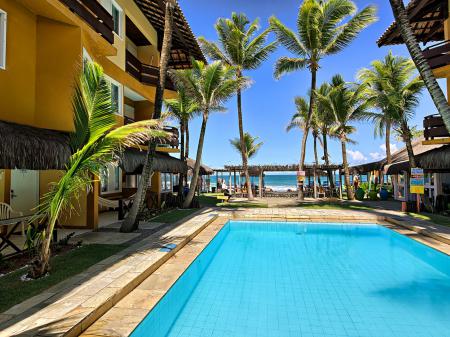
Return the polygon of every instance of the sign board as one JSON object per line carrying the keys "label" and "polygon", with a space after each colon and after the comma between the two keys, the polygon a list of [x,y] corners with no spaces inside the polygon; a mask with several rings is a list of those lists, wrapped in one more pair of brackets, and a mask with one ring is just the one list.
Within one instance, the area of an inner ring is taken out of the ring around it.
{"label": "sign board", "polygon": [[300,183],[304,182],[305,180],[306,172],[304,170],[300,171],[301,170],[297,171],[297,182]]}
{"label": "sign board", "polygon": [[411,170],[410,185],[410,193],[420,194],[424,194],[424,174],[423,169],[419,168],[412,168]]}

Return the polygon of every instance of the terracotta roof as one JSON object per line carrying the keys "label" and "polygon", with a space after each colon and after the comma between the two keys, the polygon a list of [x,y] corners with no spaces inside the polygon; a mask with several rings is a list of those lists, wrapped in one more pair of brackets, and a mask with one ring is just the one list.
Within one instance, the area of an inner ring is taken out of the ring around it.
{"label": "terracotta roof", "polygon": [[[424,43],[435,41],[440,41],[444,40],[444,22],[448,17],[448,5],[447,1],[437,0],[411,0],[406,7],[411,26],[418,41]],[[401,36],[396,22],[394,21],[377,41],[378,47],[389,45],[398,44],[402,44],[403,40]]]}
{"label": "terracotta roof", "polygon": [[[172,48],[171,53],[171,58],[169,62],[169,66],[176,69],[189,68],[190,66],[190,57],[207,62],[192,31],[178,3],[176,3],[173,20],[175,24],[173,32]],[[156,31],[158,35],[158,47],[161,48],[164,30],[165,0],[134,0]]]}

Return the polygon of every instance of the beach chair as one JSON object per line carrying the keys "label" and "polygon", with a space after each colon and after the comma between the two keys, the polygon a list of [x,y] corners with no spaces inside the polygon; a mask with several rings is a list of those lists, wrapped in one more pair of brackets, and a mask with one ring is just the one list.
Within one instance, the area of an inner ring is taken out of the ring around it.
{"label": "beach chair", "polygon": [[[14,211],[10,205],[6,203],[0,202],[0,220],[5,220],[13,218],[14,216],[18,217],[22,217],[23,215],[23,213]],[[26,223],[22,222],[22,228],[21,230],[23,236],[25,233],[25,224]]]}

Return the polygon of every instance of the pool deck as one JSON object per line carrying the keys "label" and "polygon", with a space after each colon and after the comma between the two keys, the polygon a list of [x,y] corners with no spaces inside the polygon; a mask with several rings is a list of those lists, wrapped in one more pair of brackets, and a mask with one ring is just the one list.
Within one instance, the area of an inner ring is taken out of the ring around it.
{"label": "pool deck", "polygon": [[[228,219],[287,221],[363,222],[368,223],[379,223],[450,255],[450,228],[433,225],[392,210],[381,209],[367,210],[331,210],[292,208],[248,209],[203,209],[200,214],[184,222],[168,226],[122,251],[98,263],[82,273],[63,282],[28,300],[17,305],[0,315],[0,336],[100,336],[128,336],[133,330],[212,239]],[[177,244],[176,248],[170,251],[160,251],[161,247],[168,243]]]}

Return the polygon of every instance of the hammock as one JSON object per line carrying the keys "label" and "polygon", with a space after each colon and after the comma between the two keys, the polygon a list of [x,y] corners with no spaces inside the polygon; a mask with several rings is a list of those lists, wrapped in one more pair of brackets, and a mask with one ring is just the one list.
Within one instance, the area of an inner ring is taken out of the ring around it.
{"label": "hammock", "polygon": [[[99,196],[98,199],[98,204],[103,207],[110,208],[115,208],[113,209],[119,208],[119,200],[114,200],[103,198]],[[129,200],[134,198],[135,194],[134,194],[127,198]]]}

